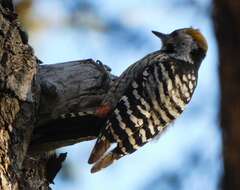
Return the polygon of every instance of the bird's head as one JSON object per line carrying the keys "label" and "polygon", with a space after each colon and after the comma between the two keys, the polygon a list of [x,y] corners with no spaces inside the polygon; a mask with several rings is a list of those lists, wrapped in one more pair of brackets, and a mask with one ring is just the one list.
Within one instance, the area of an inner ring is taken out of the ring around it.
{"label": "bird's head", "polygon": [[154,31],[152,31],[156,36],[160,38],[162,42],[162,46],[161,50],[176,58],[193,63],[200,64],[204,57],[205,57],[208,47],[206,39],[198,29],[188,28],[182,28],[184,29],[180,29],[176,30],[169,34],[164,34],[160,32]]}

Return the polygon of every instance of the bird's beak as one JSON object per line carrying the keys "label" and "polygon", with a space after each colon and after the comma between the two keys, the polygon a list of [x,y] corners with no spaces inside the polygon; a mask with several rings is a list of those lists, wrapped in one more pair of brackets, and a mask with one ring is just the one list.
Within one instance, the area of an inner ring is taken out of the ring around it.
{"label": "bird's beak", "polygon": [[152,31],[153,34],[160,38],[162,42],[164,42],[168,39],[169,35],[168,34],[160,33],[162,32]]}

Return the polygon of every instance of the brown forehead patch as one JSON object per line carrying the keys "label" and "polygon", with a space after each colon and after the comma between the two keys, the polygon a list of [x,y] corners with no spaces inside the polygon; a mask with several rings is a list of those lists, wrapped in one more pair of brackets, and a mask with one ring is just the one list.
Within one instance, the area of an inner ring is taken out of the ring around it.
{"label": "brown forehead patch", "polygon": [[187,29],[186,28],[185,32],[190,35],[192,36],[192,37],[198,44],[203,50],[207,51],[208,47],[208,46],[207,42],[205,38],[199,30],[191,28]]}

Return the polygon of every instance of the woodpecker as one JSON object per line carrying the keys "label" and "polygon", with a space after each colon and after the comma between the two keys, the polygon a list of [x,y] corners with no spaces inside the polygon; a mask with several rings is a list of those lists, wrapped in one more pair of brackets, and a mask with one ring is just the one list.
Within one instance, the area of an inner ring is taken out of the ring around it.
{"label": "woodpecker", "polygon": [[[90,171],[94,173],[110,165],[114,161],[134,152],[152,139],[157,135],[162,134],[169,124],[173,122],[183,111],[185,107],[190,101],[197,84],[199,67],[206,54],[208,47],[206,39],[198,29],[190,28],[183,28],[174,31],[169,34],[164,34],[156,31],[152,31],[162,42],[162,46],[160,50],[149,54],[129,67],[115,82],[109,91],[96,113],[100,117],[107,117],[106,122],[99,135],[95,145],[92,151],[88,163],[94,165]],[[108,151],[112,143],[116,145],[112,150]],[[114,103],[113,99],[117,100]]]}

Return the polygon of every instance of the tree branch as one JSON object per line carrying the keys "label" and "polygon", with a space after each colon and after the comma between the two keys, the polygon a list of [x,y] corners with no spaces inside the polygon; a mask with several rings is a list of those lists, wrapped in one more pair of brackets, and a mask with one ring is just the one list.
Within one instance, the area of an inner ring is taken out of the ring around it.
{"label": "tree branch", "polygon": [[39,75],[41,86],[41,101],[39,113],[39,118],[38,125],[57,118],[62,114],[66,113],[84,111],[90,111],[95,110],[102,100],[110,85],[111,79],[110,73],[101,65],[97,63],[90,59],[86,60],[75,61],[51,65],[41,65],[38,75]]}
{"label": "tree branch", "polygon": [[95,62],[91,59],[83,60],[50,65],[41,65],[39,75],[41,86],[41,100],[39,112],[39,118],[37,126],[34,131],[31,145],[29,149],[29,153],[32,154],[44,152],[83,141],[95,139],[98,134],[104,121],[105,120],[92,115],[85,117],[68,118],[63,120],[59,118],[61,114],[72,113],[76,113],[82,111],[84,112],[89,111],[94,113],[96,109],[100,104],[105,96],[112,82],[116,77],[110,74],[104,66]]}

